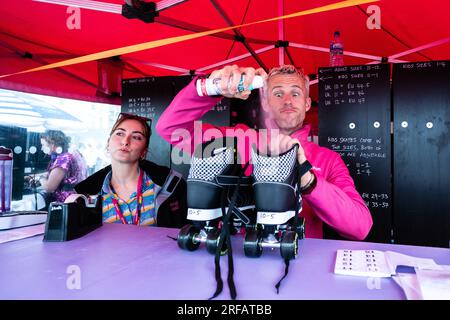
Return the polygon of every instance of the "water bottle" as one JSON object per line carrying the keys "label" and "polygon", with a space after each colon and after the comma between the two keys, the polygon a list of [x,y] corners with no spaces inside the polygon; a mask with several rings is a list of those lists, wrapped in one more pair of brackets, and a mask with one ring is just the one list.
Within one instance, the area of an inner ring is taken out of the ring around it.
{"label": "water bottle", "polygon": [[[202,78],[197,80],[196,85],[197,92],[199,96],[209,96],[220,95],[222,94],[220,88],[220,82],[221,78],[208,79]],[[251,90],[263,87],[264,81],[261,76],[255,75],[251,84],[246,90]],[[238,85],[238,92],[241,92],[245,90],[243,85],[245,77],[245,75],[242,75],[240,81]]]}
{"label": "water bottle", "polygon": [[0,147],[0,212],[10,211],[11,206],[12,192],[13,163],[13,155],[12,150],[4,147]]}
{"label": "water bottle", "polygon": [[333,39],[330,44],[330,66],[343,66],[344,64],[344,60],[343,56],[344,48],[343,43],[340,36],[340,32],[335,30]]}

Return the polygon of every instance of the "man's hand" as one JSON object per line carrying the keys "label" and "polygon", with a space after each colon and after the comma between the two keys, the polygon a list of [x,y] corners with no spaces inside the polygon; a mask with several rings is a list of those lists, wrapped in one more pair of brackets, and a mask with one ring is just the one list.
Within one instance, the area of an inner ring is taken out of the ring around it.
{"label": "man's hand", "polygon": [[36,188],[40,186],[42,186],[41,185],[38,178],[40,177],[36,177],[36,178],[29,175],[28,175],[24,177],[24,181],[25,185],[31,188]]}
{"label": "man's hand", "polygon": [[[292,148],[296,144],[298,145],[297,160],[299,164],[303,164],[307,159],[305,155],[304,150],[301,144],[298,139],[292,138],[290,136],[279,133],[270,135],[270,141],[268,147],[269,147],[269,151],[271,155],[277,155],[285,152]],[[304,174],[301,178],[301,188],[302,188],[312,183],[315,178],[312,173],[308,171],[308,172]]]}
{"label": "man's hand", "polygon": [[280,133],[270,135],[269,150],[270,154],[277,155],[285,152],[290,149],[296,144],[298,144],[297,160],[301,164],[307,160],[303,149],[298,139],[291,138],[290,136]]}
{"label": "man's hand", "polygon": [[[226,66],[221,69],[213,71],[209,77],[209,79],[221,78],[220,85],[219,85],[221,92],[222,96],[230,98],[237,98],[245,100],[249,97],[251,91],[247,89],[251,84],[255,75],[263,76],[264,81],[267,77],[267,73],[261,68],[255,69],[251,67],[238,67],[236,64],[231,66]],[[245,90],[241,92],[238,91],[238,86],[242,75],[245,75],[244,81],[243,85]]]}

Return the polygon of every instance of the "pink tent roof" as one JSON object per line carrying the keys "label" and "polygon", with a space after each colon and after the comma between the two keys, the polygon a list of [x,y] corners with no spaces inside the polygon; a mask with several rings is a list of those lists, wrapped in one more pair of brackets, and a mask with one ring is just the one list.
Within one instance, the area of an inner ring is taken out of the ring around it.
{"label": "pink tent roof", "polygon": [[[270,68],[284,62],[302,66],[307,74],[316,74],[319,67],[328,66],[329,56],[328,49],[334,30],[340,30],[346,53],[345,64],[364,64],[390,57],[392,62],[442,60],[450,59],[450,5],[449,1],[433,0],[424,1],[382,0],[371,3],[274,22],[260,24],[238,29],[245,39],[244,43],[236,40],[235,33],[231,30],[226,32],[120,56],[124,66],[124,78],[176,75],[185,74],[191,70],[198,72],[207,72],[224,61],[245,55],[233,63],[245,66]],[[46,64],[97,52],[150,41],[261,20],[334,3],[338,0],[307,0],[299,1],[265,0],[222,0],[160,1],[159,5],[166,3],[180,3],[160,11],[154,23],[145,23],[137,19],[127,19],[119,14],[81,8],[79,14],[79,28],[70,29],[75,15],[68,6],[29,0],[16,0],[1,3],[0,15],[0,75],[13,73]],[[0,79],[0,87],[17,90],[88,100],[114,101],[96,96],[98,79],[97,74],[97,63],[94,61],[51,70],[29,73]],[[90,1],[86,0],[72,0],[65,3],[90,3],[104,8],[106,3],[117,9],[125,1],[117,0]],[[379,28],[369,29],[366,23],[374,16],[371,6],[378,6],[381,18]],[[290,41],[286,51],[280,56],[281,49],[274,47],[278,40]]]}

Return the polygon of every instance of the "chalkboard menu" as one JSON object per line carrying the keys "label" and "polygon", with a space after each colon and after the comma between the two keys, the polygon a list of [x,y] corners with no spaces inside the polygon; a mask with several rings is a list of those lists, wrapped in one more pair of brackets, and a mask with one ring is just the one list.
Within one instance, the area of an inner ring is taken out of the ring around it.
{"label": "chalkboard menu", "polygon": [[[391,175],[390,94],[390,66],[385,64],[372,65],[350,66],[319,69],[319,144],[340,154],[346,164],[358,190],[366,203],[372,215],[374,223],[370,233],[366,240],[374,242],[391,242],[391,216],[392,208]],[[330,228],[324,227],[324,237],[338,238]]]}
{"label": "chalkboard menu", "polygon": [[[184,164],[179,165],[172,164],[171,160],[172,146],[156,133],[155,128],[157,121],[163,112],[179,91],[185,87],[192,80],[192,76],[174,76],[172,77],[151,77],[132,79],[127,79],[122,81],[122,106],[121,111],[148,117],[152,119],[152,134],[147,159],[156,163],[162,165],[172,168],[182,173],[186,179],[190,165]],[[230,108],[228,99],[224,99],[205,115],[201,120],[215,125],[222,126],[230,125]]]}
{"label": "chalkboard menu", "polygon": [[450,132],[450,61],[429,61],[423,62],[396,64],[393,69],[393,89],[394,143],[393,147],[394,159],[394,171],[393,180],[395,201],[394,206],[394,236],[397,242],[403,244],[450,247],[450,148],[449,144]]}

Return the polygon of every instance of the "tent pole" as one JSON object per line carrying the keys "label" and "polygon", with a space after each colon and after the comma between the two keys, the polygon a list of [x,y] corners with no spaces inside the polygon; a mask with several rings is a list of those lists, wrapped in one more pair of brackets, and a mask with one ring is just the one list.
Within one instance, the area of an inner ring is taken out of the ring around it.
{"label": "tent pole", "polygon": [[32,41],[28,39],[25,39],[21,37],[2,31],[0,31],[0,34],[7,36],[7,37],[22,41],[30,44],[44,48],[49,49],[53,51],[56,51],[68,54],[68,55],[75,56],[73,53],[52,47],[48,45],[43,44],[42,42],[38,42]]}
{"label": "tent pole", "polygon": [[285,52],[291,64],[291,65],[295,66],[295,63],[289,50],[287,46],[285,49]]}
{"label": "tent pole", "polygon": [[[233,31],[235,35],[236,40],[242,43],[256,61],[259,65],[262,68],[267,72],[268,72],[268,68],[267,67],[251,47],[244,36],[239,30],[233,29]],[[210,0],[211,2],[218,12],[223,18],[230,27],[234,26],[233,22],[232,21],[226,14],[222,7],[214,0]]]}
{"label": "tent pole", "polygon": [[182,73],[189,73],[190,70],[173,66],[157,63],[149,62],[140,60],[133,58],[126,58],[125,60],[129,62],[133,62],[141,64],[159,68]]}
{"label": "tent pole", "polygon": [[[39,64],[40,65],[46,65],[50,62],[44,60],[18,48],[12,45],[6,43],[2,41],[0,41],[0,46],[7,48],[12,51],[18,55],[22,57],[28,57],[29,55],[30,60],[35,62]],[[95,88],[98,88],[97,84],[96,84],[85,79],[68,71],[58,68],[59,69],[55,69],[55,71],[63,74]]]}
{"label": "tent pole", "polygon": [[[385,27],[384,25],[380,24],[379,27],[391,37],[407,48],[411,48],[411,47],[392,32]],[[355,6],[365,15],[368,17],[369,17],[369,13],[364,10],[360,5]],[[420,55],[429,60],[433,60],[428,57],[420,53],[417,53]]]}
{"label": "tent pole", "polygon": [[[197,69],[197,71],[203,72],[204,71],[208,70],[237,61],[252,56],[250,55],[252,54],[248,53],[246,54],[240,55],[226,60]],[[260,53],[268,51],[274,49],[275,47],[276,46],[272,45],[256,50],[255,53],[260,54]]]}
{"label": "tent pole", "polygon": [[[278,40],[280,41],[284,41],[284,19],[282,19],[278,21]],[[279,65],[281,66],[285,64],[284,58],[285,52],[284,46],[280,46],[278,49],[279,61]],[[278,0],[278,16],[283,16],[284,14],[283,0]]]}
{"label": "tent pole", "polygon": [[402,52],[392,55],[387,58],[392,59],[394,59],[400,57],[426,49],[444,44],[450,41],[450,37],[447,37],[421,46]]}
{"label": "tent pole", "polygon": [[125,69],[125,70],[137,73],[142,75],[143,76],[148,77],[154,75],[148,74],[146,73],[136,67],[129,62],[124,59],[122,59],[122,60],[126,66],[128,66],[131,70],[123,68]]}
{"label": "tent pole", "polygon": [[[365,59],[378,61],[378,63],[381,62],[382,58],[381,56],[370,55],[366,54],[348,51],[344,51],[344,55],[349,56]],[[326,52],[324,53],[329,53],[329,48],[321,47],[310,45],[295,43],[289,43],[289,47],[294,47],[302,49],[317,51]],[[406,61],[398,60],[395,59],[390,62],[404,62]]]}
{"label": "tent pole", "polygon": [[[159,16],[155,18],[155,22],[161,24],[176,28],[193,32],[200,32],[212,30],[212,29],[197,25],[196,25],[175,19],[169,17],[163,16]],[[223,32],[218,32],[209,36],[230,40],[236,40],[235,36],[229,33]],[[268,45],[273,43],[273,41],[254,38],[245,38],[250,43],[260,44],[264,44]]]}

